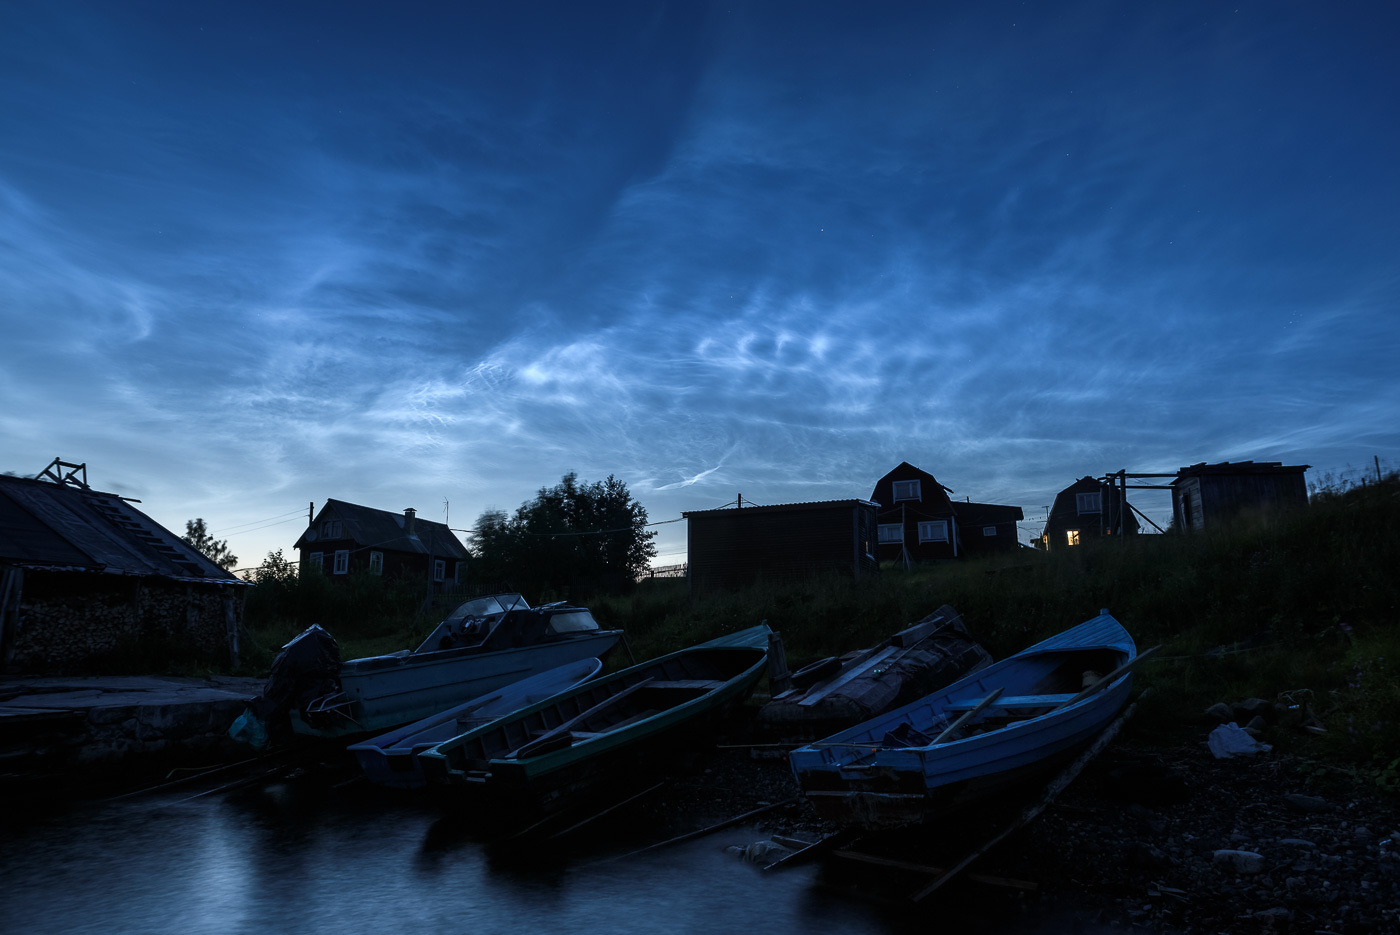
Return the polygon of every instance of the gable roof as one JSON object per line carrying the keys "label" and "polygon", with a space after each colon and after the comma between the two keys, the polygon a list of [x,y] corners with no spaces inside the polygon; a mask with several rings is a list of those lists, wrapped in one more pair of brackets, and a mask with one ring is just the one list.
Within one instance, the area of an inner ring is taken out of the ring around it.
{"label": "gable roof", "polygon": [[1189,477],[1196,477],[1204,475],[1273,475],[1304,474],[1311,465],[1284,465],[1280,462],[1255,462],[1247,460],[1240,462],[1222,462],[1211,464],[1202,462],[1179,469],[1174,484]]}
{"label": "gable roof", "polygon": [[82,485],[0,475],[0,561],[38,570],[62,570],[159,577],[216,584],[245,584],[116,494],[95,491]]}
{"label": "gable roof", "polygon": [[877,480],[872,492],[894,475],[899,475],[901,479],[926,479],[935,487],[940,489],[947,493],[953,493],[952,489],[945,486],[938,482],[932,474],[906,461],[902,462]]}
{"label": "gable roof", "polygon": [[407,519],[404,513],[392,512],[329,498],[311,523],[292,547],[299,549],[312,548],[319,537],[319,527],[325,519],[340,520],[343,525],[343,538],[353,540],[359,547],[418,554],[430,554],[436,557],[467,559],[466,548],[446,525],[416,517],[412,536],[406,532]]}

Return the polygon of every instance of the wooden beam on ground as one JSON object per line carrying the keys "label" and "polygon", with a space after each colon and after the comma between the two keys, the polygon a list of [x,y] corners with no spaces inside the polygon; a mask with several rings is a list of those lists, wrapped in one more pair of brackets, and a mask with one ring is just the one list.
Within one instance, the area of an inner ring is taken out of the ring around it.
{"label": "wooden beam on ground", "polygon": [[[832,852],[835,857],[911,871],[939,877],[945,872],[944,868],[937,867],[883,857],[866,853],[843,849]],[[1037,882],[984,874],[968,874],[968,879],[991,885],[1027,891],[1035,891],[1040,888]]]}
{"label": "wooden beam on ground", "polygon": [[655,784],[644,790],[626,798],[568,827],[549,836],[550,840],[558,839],[606,815],[659,789],[667,783],[663,781]]}
{"label": "wooden beam on ground", "polygon": [[799,795],[783,801],[760,807],[702,829],[685,834],[632,851],[611,859],[613,861],[621,860],[660,848],[692,840],[740,823],[757,816],[801,800]]}
{"label": "wooden beam on ground", "polygon": [[1123,725],[1134,713],[1139,702],[1151,693],[1150,687],[1103,731],[1093,743],[1049,784],[1038,802],[1025,810],[1003,831],[971,852],[950,869],[910,896],[916,902],[923,900],[985,853],[1035,818],[1077,777],[1084,767],[1115,738]]}

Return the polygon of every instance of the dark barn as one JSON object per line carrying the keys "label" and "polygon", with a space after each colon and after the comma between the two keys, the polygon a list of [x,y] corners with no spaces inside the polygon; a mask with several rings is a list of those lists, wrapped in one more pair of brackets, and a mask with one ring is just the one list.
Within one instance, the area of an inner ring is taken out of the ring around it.
{"label": "dark barn", "polygon": [[237,662],[237,628],[242,612],[242,589],[247,586],[116,494],[96,491],[87,486],[85,466],[56,462],[38,479],[0,475],[0,658],[6,671],[37,673],[96,671],[107,661],[131,651]]}
{"label": "dark barn", "polygon": [[1178,528],[1190,531],[1199,531],[1248,509],[1265,510],[1307,506],[1307,493],[1304,475],[1309,465],[1286,466],[1278,462],[1244,462],[1200,463],[1180,469],[1171,484],[1174,520]]}
{"label": "dark barn", "polygon": [[446,525],[417,518],[416,511],[410,508],[401,513],[386,511],[329,498],[308,528],[293,545],[300,552],[299,565],[302,574],[318,570],[334,580],[346,580],[349,574],[362,573],[392,577],[410,577],[432,582],[435,593],[449,590],[464,580],[467,555],[465,547]]}
{"label": "dark barn", "polygon": [[1137,534],[1140,525],[1130,508],[1124,513],[1124,499],[1122,491],[1093,477],[1083,477],[1057,494],[1041,536],[1042,547],[1049,551],[1079,545],[1088,541],[1116,534],[1121,522],[1124,535]]}
{"label": "dark barn", "polygon": [[1019,506],[954,501],[948,496],[952,491],[939,483],[933,475],[907,462],[903,462],[877,481],[871,495],[878,508],[878,554],[881,561],[919,562],[1018,549],[1017,522],[1024,518]]}
{"label": "dark barn", "polygon": [[875,553],[875,503],[854,499],[683,512],[689,526],[687,535],[690,588],[692,592],[739,587],[761,580],[788,580],[818,575],[838,575],[857,579],[879,573]]}

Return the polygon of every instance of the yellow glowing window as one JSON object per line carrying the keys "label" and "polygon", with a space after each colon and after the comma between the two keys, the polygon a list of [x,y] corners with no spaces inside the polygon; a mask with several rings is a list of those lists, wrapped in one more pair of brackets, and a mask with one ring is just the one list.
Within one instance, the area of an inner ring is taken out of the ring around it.
{"label": "yellow glowing window", "polygon": [[1066,530],[1067,544],[1071,546],[1076,546],[1080,544],[1080,531],[1076,529]]}

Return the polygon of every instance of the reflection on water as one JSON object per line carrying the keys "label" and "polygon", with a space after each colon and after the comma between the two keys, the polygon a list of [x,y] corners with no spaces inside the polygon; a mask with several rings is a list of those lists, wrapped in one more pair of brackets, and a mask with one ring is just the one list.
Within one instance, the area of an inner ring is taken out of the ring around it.
{"label": "reflection on water", "polygon": [[[818,885],[820,869],[809,865],[766,876],[723,852],[725,844],[751,842],[757,834],[743,828],[621,861],[606,861],[607,851],[544,846],[505,861],[473,837],[468,823],[446,820],[425,803],[364,792],[345,796],[275,785],[234,797],[126,801],[59,817],[7,834],[0,844],[0,931],[115,934],[308,933],[400,932],[433,933],[609,932],[928,932],[929,916],[837,895]],[[1001,931],[1032,931],[1022,921]],[[595,844],[602,830],[586,836]]]}

